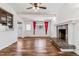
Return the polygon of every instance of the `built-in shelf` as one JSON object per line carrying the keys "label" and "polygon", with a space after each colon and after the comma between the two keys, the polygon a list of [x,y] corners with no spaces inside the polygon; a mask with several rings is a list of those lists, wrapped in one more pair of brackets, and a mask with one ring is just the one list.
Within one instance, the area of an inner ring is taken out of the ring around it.
{"label": "built-in shelf", "polygon": [[13,15],[5,10],[0,8],[0,24],[5,27],[8,27],[9,29],[13,29]]}

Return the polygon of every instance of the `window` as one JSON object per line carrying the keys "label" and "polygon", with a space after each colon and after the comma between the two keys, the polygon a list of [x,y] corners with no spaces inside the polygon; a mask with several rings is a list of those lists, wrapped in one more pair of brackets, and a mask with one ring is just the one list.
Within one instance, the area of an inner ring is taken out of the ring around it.
{"label": "window", "polygon": [[26,24],[26,30],[31,30],[31,25],[30,24]]}

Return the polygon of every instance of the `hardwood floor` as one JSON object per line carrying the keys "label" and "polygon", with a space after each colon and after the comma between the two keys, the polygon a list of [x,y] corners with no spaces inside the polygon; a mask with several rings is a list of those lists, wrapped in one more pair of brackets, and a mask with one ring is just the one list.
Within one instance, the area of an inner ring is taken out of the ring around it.
{"label": "hardwood floor", "polygon": [[28,38],[30,37],[26,38],[20,39],[22,38],[18,39],[18,41],[17,42],[4,49],[0,51],[0,56],[76,56],[78,55],[73,52],[62,52],[58,46],[57,48],[57,45],[54,41],[52,45],[50,38],[38,38],[40,37],[36,38]]}

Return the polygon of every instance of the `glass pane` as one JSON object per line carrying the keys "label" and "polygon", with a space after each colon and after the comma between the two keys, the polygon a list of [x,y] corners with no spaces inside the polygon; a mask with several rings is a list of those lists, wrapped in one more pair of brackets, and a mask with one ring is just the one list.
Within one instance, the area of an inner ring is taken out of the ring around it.
{"label": "glass pane", "polygon": [[30,24],[26,24],[26,30],[31,30],[31,25]]}

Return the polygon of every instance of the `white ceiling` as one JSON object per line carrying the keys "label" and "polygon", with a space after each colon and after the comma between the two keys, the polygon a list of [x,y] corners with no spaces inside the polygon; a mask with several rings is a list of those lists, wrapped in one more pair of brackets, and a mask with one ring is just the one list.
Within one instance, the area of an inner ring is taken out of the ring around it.
{"label": "white ceiling", "polygon": [[[55,14],[63,5],[65,3],[43,3],[42,5],[48,8],[45,10],[41,9],[36,12],[40,12],[45,13],[43,12],[47,13],[45,12]],[[32,6],[32,5],[28,3],[9,3],[10,6],[14,8],[15,11],[19,13],[26,12],[30,12],[31,13],[35,11],[32,9],[27,10],[29,9],[25,9]]]}
{"label": "white ceiling", "polygon": [[[40,9],[36,12],[32,9],[27,10],[29,9],[25,9],[32,6],[32,5],[28,3],[9,3],[9,4],[20,16],[24,16],[20,18],[24,18],[25,19],[24,15],[29,15],[27,14],[36,15],[44,15],[45,16],[57,14],[58,11],[63,7],[64,3],[43,3],[42,5],[48,8],[46,10]],[[35,19],[35,17],[34,15],[32,19]],[[45,17],[44,16],[44,18],[45,18]]]}

